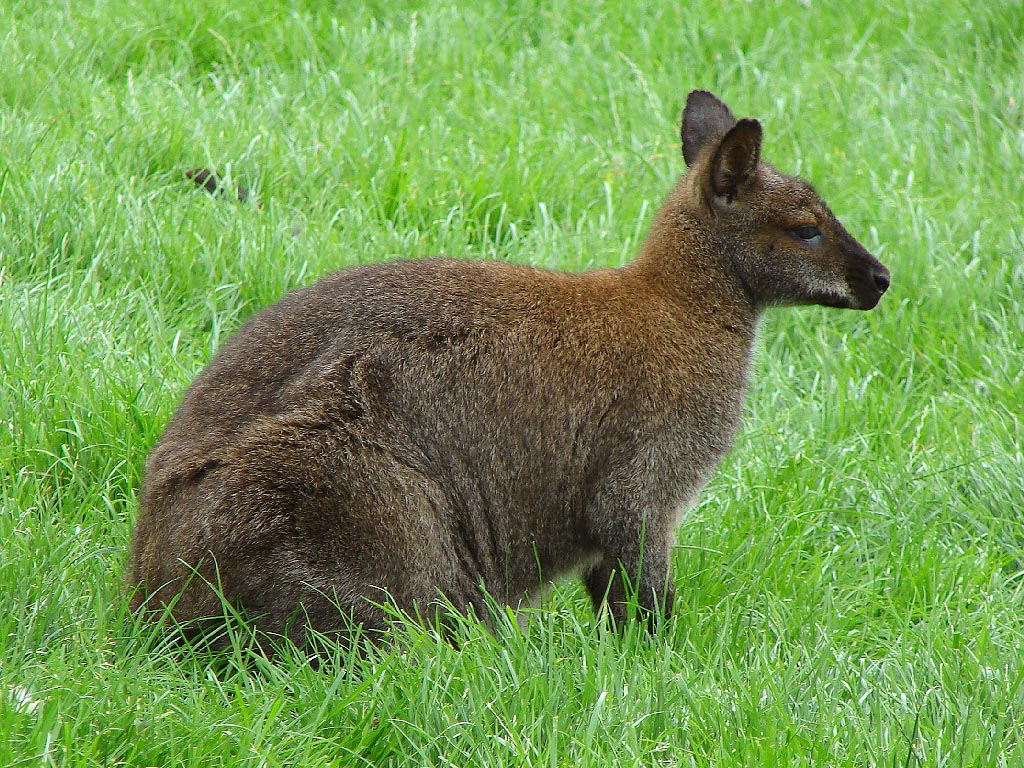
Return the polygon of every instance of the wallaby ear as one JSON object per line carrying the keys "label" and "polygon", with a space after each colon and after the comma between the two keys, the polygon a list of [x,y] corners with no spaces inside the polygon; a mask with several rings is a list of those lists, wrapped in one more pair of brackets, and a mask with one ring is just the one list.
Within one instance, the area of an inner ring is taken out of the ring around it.
{"label": "wallaby ear", "polygon": [[714,195],[724,197],[730,202],[736,198],[739,190],[753,179],[760,157],[762,138],[762,129],[760,123],[753,119],[742,119],[731,128],[720,141],[713,157],[710,168],[711,189]]}
{"label": "wallaby ear", "polygon": [[710,92],[702,90],[694,90],[688,96],[683,115],[681,133],[684,160],[688,166],[692,165],[704,147],[709,146],[723,135],[736,124],[736,120],[727,106]]}

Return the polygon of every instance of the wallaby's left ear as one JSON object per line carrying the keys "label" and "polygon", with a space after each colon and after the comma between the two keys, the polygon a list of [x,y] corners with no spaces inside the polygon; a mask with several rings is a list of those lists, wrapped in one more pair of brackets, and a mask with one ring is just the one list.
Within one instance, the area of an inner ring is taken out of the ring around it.
{"label": "wallaby's left ear", "polygon": [[741,190],[753,180],[759,160],[762,140],[762,131],[760,123],[753,119],[742,119],[735,124],[723,137],[715,151],[710,168],[711,189],[715,196],[725,197],[728,202],[732,202]]}
{"label": "wallaby's left ear", "polygon": [[710,146],[736,124],[736,120],[727,105],[711,93],[702,89],[689,92],[683,114],[681,133],[683,155],[687,166],[692,166],[705,146]]}

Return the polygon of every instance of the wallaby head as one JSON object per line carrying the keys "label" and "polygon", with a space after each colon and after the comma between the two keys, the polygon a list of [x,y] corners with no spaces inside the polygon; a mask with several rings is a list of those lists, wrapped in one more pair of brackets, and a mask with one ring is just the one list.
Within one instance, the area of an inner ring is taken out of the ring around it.
{"label": "wallaby head", "polygon": [[806,304],[867,310],[875,307],[890,284],[889,270],[849,234],[809,184],[798,178],[785,175],[761,159],[762,127],[756,119],[736,119],[726,105],[706,90],[690,92],[682,118],[682,150],[689,169],[681,184],[687,207],[709,225],[707,229],[721,252],[728,255],[735,274],[756,306]]}

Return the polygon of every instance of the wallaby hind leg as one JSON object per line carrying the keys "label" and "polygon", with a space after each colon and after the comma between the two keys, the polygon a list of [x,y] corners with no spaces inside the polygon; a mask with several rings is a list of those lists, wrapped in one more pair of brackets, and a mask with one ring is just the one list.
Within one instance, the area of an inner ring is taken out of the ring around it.
{"label": "wallaby hind leg", "polygon": [[139,546],[159,553],[160,566],[175,570],[165,593],[184,587],[188,567],[198,571],[175,604],[174,617],[188,620],[222,613],[220,598],[240,607],[258,630],[269,635],[285,635],[303,646],[314,633],[342,635],[355,623],[372,635],[385,630],[389,621],[381,605],[393,603],[401,613],[431,617],[442,594],[459,607],[473,606],[483,613],[476,578],[464,568],[446,499],[437,484],[384,447],[352,439],[340,431],[277,419],[255,425],[219,465],[202,475],[191,492],[178,498],[175,508],[161,510],[161,518],[186,517],[186,522],[167,525],[170,547]]}
{"label": "wallaby hind leg", "polygon": [[[234,604],[255,631],[258,642],[262,645],[279,643],[285,638],[304,652],[318,655],[324,648],[321,639],[347,647],[362,637],[378,643],[388,628],[386,612],[362,594],[314,587],[309,581],[298,576],[300,572],[309,568],[309,563],[293,561],[289,552],[272,555],[263,562],[264,577],[256,580],[248,579],[241,585],[234,579]],[[358,581],[356,573],[319,574],[318,581],[323,582],[326,576],[340,583],[354,583]]]}

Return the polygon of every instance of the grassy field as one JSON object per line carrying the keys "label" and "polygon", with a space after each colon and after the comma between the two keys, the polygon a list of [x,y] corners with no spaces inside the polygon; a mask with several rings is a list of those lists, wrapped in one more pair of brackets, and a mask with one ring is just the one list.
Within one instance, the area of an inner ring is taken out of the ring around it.
{"label": "grassy field", "polygon": [[[68,3],[2,0],[0,21],[0,766],[87,766],[1024,766],[1024,11],[1017,0],[894,0],[704,4],[484,0],[460,3],[215,0],[201,4],[108,0]],[[521,633],[464,626],[460,652],[417,628],[400,633],[392,650],[312,670],[295,659],[218,664],[168,647],[127,615],[121,584],[144,460],[188,383],[240,322],[288,290],[349,264],[444,253],[577,270],[625,263],[636,250],[652,214],[682,169],[677,122],[687,90],[707,87],[765,126],[765,157],[812,180],[850,230],[892,268],[893,288],[872,314],[809,308],[769,312],[763,325],[744,432],[680,533],[675,562],[678,613],[660,636],[610,635],[594,620],[581,587],[560,585]],[[251,192],[251,202],[212,198],[183,180],[183,169],[208,165]]]}

